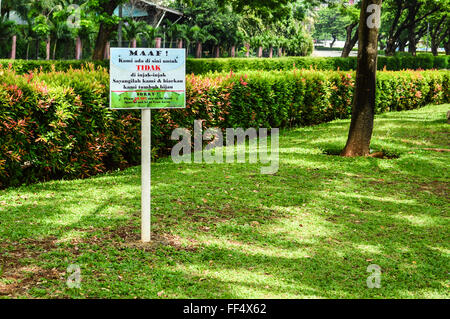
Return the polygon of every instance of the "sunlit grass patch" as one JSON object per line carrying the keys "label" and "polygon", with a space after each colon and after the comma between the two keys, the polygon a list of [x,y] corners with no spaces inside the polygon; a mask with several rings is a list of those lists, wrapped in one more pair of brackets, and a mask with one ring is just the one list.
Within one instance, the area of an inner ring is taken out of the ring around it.
{"label": "sunlit grass patch", "polygon": [[[438,152],[424,148],[449,148],[449,128],[445,118],[449,104],[405,112],[382,114],[376,118],[372,148],[398,154],[398,158],[389,159],[367,158],[346,158],[324,154],[324,150],[339,150],[344,147],[349,121],[340,120],[318,126],[284,130],[280,134],[280,165],[277,174],[260,175],[260,164],[174,164],[168,158],[152,164],[152,219],[153,241],[147,245],[140,243],[140,166],[83,180],[54,181],[0,191],[0,298],[18,297],[133,298],[448,298],[449,231],[448,152]],[[81,289],[69,289],[66,284],[69,264],[80,265],[82,280]],[[373,264],[381,266],[381,288],[367,289],[367,266]]]}

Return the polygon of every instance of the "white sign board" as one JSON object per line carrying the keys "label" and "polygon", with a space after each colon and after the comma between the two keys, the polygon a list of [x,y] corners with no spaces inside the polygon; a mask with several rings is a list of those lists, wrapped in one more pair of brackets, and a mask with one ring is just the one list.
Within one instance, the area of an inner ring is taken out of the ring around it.
{"label": "white sign board", "polygon": [[110,108],[115,109],[149,109],[172,108],[184,108],[186,99],[185,76],[185,49],[138,48],[111,48],[110,55]]}

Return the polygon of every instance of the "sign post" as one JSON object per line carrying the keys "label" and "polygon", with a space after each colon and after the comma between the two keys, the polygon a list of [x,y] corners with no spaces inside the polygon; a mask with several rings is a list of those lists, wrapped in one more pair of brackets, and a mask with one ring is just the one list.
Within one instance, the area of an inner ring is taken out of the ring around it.
{"label": "sign post", "polygon": [[141,238],[142,242],[149,242],[151,238],[151,119],[151,109],[184,108],[186,103],[185,78],[185,49],[161,49],[157,40],[157,48],[110,48],[110,109],[141,109]]}
{"label": "sign post", "polygon": [[141,114],[142,114],[141,119],[141,240],[148,243],[151,239],[151,109],[142,109]]}

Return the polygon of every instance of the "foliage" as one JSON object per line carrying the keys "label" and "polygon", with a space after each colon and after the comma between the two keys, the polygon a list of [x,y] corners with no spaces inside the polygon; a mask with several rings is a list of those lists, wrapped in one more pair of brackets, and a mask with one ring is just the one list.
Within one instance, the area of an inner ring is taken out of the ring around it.
{"label": "foliage", "polygon": [[[38,72],[19,75],[10,68],[1,70],[0,105],[0,187],[56,178],[84,177],[139,163],[140,127],[139,112],[108,110],[108,73],[102,68],[95,70],[91,67],[78,70]],[[165,155],[174,143],[170,139],[172,129],[179,127],[192,127],[193,120],[204,119],[206,127],[277,127],[281,128],[316,124],[339,118],[349,118],[354,84],[354,72],[349,72],[295,70],[283,71],[218,74],[211,76],[187,76],[187,109],[160,110],[152,112],[152,150],[155,156]],[[430,103],[442,103],[450,100],[449,73],[442,71],[404,72],[381,72],[378,79],[377,112],[394,111],[420,107]]]}
{"label": "foliage", "polygon": [[[408,43],[408,51],[415,54],[416,48],[420,40],[425,37],[429,31],[430,26],[433,30],[436,26],[434,23],[435,17],[441,13],[449,14],[450,0],[411,0],[407,1],[387,0],[383,4],[384,8],[382,16],[382,26],[380,32],[381,45],[386,46],[386,55],[392,55],[398,47],[402,52]],[[448,28],[448,23],[437,27],[443,29],[445,33]],[[439,44],[443,43],[444,38],[439,40]]]}
{"label": "foliage", "polygon": [[70,70],[63,72],[52,71],[48,73],[29,73],[21,76],[8,69],[1,70],[0,105],[1,156],[0,185],[14,185],[53,178],[85,177],[119,167],[124,167],[137,162],[136,151],[139,144],[137,133],[139,126],[137,119],[130,119],[130,113],[111,113],[106,108],[108,104],[107,86],[108,77],[106,72],[101,69],[97,71],[91,69]]}
{"label": "foliage", "polygon": [[[234,72],[250,70],[290,70],[294,68],[301,69],[334,70],[348,71],[356,69],[356,57],[340,58],[341,57],[331,58],[287,57],[272,59],[242,58],[198,59],[187,59],[186,68],[187,75],[192,73],[197,75],[204,74],[211,72],[228,72],[232,70]],[[435,57],[429,54],[420,54],[415,57],[408,55],[398,55],[391,57],[386,57],[382,56],[378,57],[378,70],[384,70],[397,71],[407,69],[449,69],[449,56],[439,56]],[[57,71],[65,71],[71,68],[78,69],[87,66],[90,62],[96,66],[109,67],[108,61],[95,61],[91,62],[80,60],[56,61],[14,60],[0,60],[0,65],[6,68],[10,65],[16,72],[21,74],[36,70],[48,71],[52,70],[53,65]]]}
{"label": "foliage", "polygon": [[15,31],[17,28],[16,24],[12,21],[10,21],[5,18],[0,17],[0,56],[6,56],[9,52],[10,43],[10,39],[11,35],[15,33]]}
{"label": "foliage", "polygon": [[316,22],[314,25],[315,31],[313,35],[315,39],[320,40],[327,40],[331,38],[339,40],[345,40],[345,27],[350,23],[346,17],[339,13],[337,9],[333,7],[322,7],[317,13]]}
{"label": "foliage", "polygon": [[88,68],[91,64],[95,68],[100,67],[109,68],[109,61],[99,61],[77,60],[58,60],[54,61],[20,60],[0,60],[0,67],[13,69],[17,74],[22,74],[39,71],[48,72],[53,70],[58,71],[67,71],[70,69],[77,69]]}
{"label": "foliage", "polygon": [[312,53],[314,48],[313,43],[311,36],[306,33],[302,32],[298,32],[295,37],[291,38],[288,44],[287,49],[290,56],[308,56]]}
{"label": "foliage", "polygon": [[[298,57],[287,57],[283,58],[269,59],[245,58],[236,58],[232,59],[228,58],[214,59],[187,59],[187,73],[200,74],[205,74],[209,72],[227,72],[231,70],[235,72],[247,70],[290,70],[294,68],[303,69],[332,70],[340,70],[344,71],[356,69],[357,57],[352,57],[342,58],[338,57],[334,58],[320,58]],[[449,56],[440,56],[434,57],[428,54],[415,56],[403,56],[397,55],[393,57],[378,57],[378,69],[381,70],[385,69],[395,71],[406,69],[447,69],[449,66]]]}
{"label": "foliage", "polygon": [[314,26],[314,31],[312,35],[316,40],[327,40],[332,39],[330,45],[331,49],[336,40],[343,40],[350,41],[347,37],[347,28],[355,29],[359,20],[360,2],[351,5],[346,2],[348,1],[341,1],[320,8],[314,18],[315,21]]}

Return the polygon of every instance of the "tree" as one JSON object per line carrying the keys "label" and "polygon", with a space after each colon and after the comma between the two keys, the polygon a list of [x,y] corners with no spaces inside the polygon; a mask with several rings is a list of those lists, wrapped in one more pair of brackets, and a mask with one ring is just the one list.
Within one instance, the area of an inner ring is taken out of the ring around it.
{"label": "tree", "polygon": [[159,27],[157,28],[154,27],[149,25],[146,25],[140,33],[141,37],[141,39],[143,38],[146,40],[147,44],[148,45],[153,46],[153,44],[152,44],[156,37],[160,37],[161,36],[161,32]]}
{"label": "tree", "polygon": [[177,45],[179,48],[183,47],[183,40],[185,43],[186,48],[190,43],[189,34],[189,28],[187,25],[183,24],[176,24],[175,26],[176,30],[175,34],[177,41]]}
{"label": "tree", "polygon": [[[215,50],[215,56],[220,52],[220,48],[226,48],[235,45],[239,35],[238,31],[242,18],[235,13],[230,6],[226,5],[219,7],[217,0],[191,0],[188,6],[186,1],[180,0],[175,2],[175,7],[183,12],[183,19],[180,23],[186,24],[190,29],[196,26],[203,30],[201,45],[196,38],[197,48],[205,46],[211,48],[211,52]],[[190,36],[197,38],[198,34]]]}
{"label": "tree", "polygon": [[430,39],[430,44],[433,55],[438,56],[438,49],[441,45],[445,46],[444,42],[445,38],[449,36],[450,30],[450,1],[447,1],[447,6],[442,10],[435,13],[429,17],[426,22],[427,30],[429,33],[429,39],[427,37],[427,46]]}
{"label": "tree", "polygon": [[6,55],[6,51],[2,51],[7,48],[9,49],[9,44],[10,36],[15,33],[16,27],[15,23],[11,21],[10,21],[5,17],[1,17],[0,15],[0,45],[1,43],[0,50],[0,54],[2,55]]}
{"label": "tree", "polygon": [[47,17],[41,14],[34,19],[34,25],[32,29],[38,37],[38,41],[36,48],[37,52],[36,54],[38,58],[39,52],[39,39],[41,38],[45,38],[47,43],[47,48],[46,57],[47,61],[49,58],[50,52],[49,44],[50,46],[50,41],[49,34],[50,36],[51,26],[49,20]]}
{"label": "tree", "polygon": [[213,36],[209,34],[207,30],[196,25],[190,29],[191,38],[196,44],[196,58],[201,58],[202,56],[202,46],[204,42],[214,39],[214,37]]}
{"label": "tree", "polygon": [[353,100],[351,122],[347,142],[341,154],[343,156],[367,156],[370,152],[370,143],[372,135],[374,118],[375,102],[377,60],[378,48],[378,35],[380,24],[381,0],[362,0],[361,6],[359,26],[359,39],[355,90]]}
{"label": "tree", "polygon": [[92,58],[95,60],[100,60],[104,59],[104,55],[107,45],[108,41],[110,40],[111,36],[116,29],[120,18],[113,16],[114,10],[121,4],[127,1],[123,0],[87,0],[87,7],[97,13],[97,20],[99,24],[99,28]]}
{"label": "tree", "polygon": [[[82,1],[72,0],[58,0],[58,4],[54,7],[53,14],[48,17],[51,23],[50,35],[53,42],[53,59],[55,59],[58,43],[60,40],[71,43],[76,36],[78,41],[78,35],[83,26],[93,24],[90,20],[83,19],[85,14],[85,10],[83,10],[83,3],[81,7],[78,5]],[[76,47],[81,50],[81,45]],[[78,58],[78,54],[76,54],[77,58]],[[79,55],[81,55],[80,51]]]}
{"label": "tree", "polygon": [[344,18],[346,20],[347,24],[345,28],[346,36],[344,47],[340,57],[348,57],[351,51],[355,45],[358,40],[358,31],[359,9],[359,4],[351,5],[343,4],[339,7],[341,14]]}
{"label": "tree", "polygon": [[32,30],[37,37],[36,44],[36,59],[39,59],[39,55],[40,39],[44,38],[47,44],[46,59],[50,59],[50,36],[52,24],[50,20],[50,17],[55,8],[56,0],[43,0],[41,1],[35,0],[30,2],[27,6],[27,23],[31,26]]}
{"label": "tree", "polygon": [[327,6],[320,9],[318,12],[316,19],[315,27],[315,31],[313,35],[316,39],[325,40],[332,39],[332,42],[330,44],[330,48],[332,48],[336,40],[344,39],[345,35],[345,29],[348,23],[341,14],[336,14],[336,8]]}
{"label": "tree", "polygon": [[125,23],[124,26],[125,33],[127,37],[127,38],[130,42],[130,47],[136,48],[137,44],[137,39],[141,34],[145,32],[147,24],[145,22],[141,21],[137,21],[131,18],[127,18]]}
{"label": "tree", "polygon": [[218,0],[219,4],[223,6],[227,4],[232,6],[235,12],[251,12],[257,16],[263,17],[266,22],[273,22],[281,19],[287,16],[291,11],[291,4],[299,1],[295,0]]}
{"label": "tree", "polygon": [[420,38],[426,31],[426,29],[417,30],[418,25],[425,21],[429,16],[443,8],[444,8],[444,0],[409,0],[405,1],[401,0],[386,0],[386,10],[388,13],[383,20],[388,28],[386,32],[386,44],[385,55],[393,55],[395,51],[404,40],[402,42],[402,36],[406,36],[408,47],[408,51],[413,54],[416,52],[417,38]]}
{"label": "tree", "polygon": [[357,29],[359,17],[359,4],[349,4],[347,1],[332,2],[318,11],[314,19],[315,20],[314,27],[315,30],[313,35],[315,39],[320,39],[322,40],[332,38],[333,40],[329,47],[333,46],[336,40],[345,40],[344,48],[341,55],[343,57],[347,57],[355,45],[358,39],[358,34]]}

